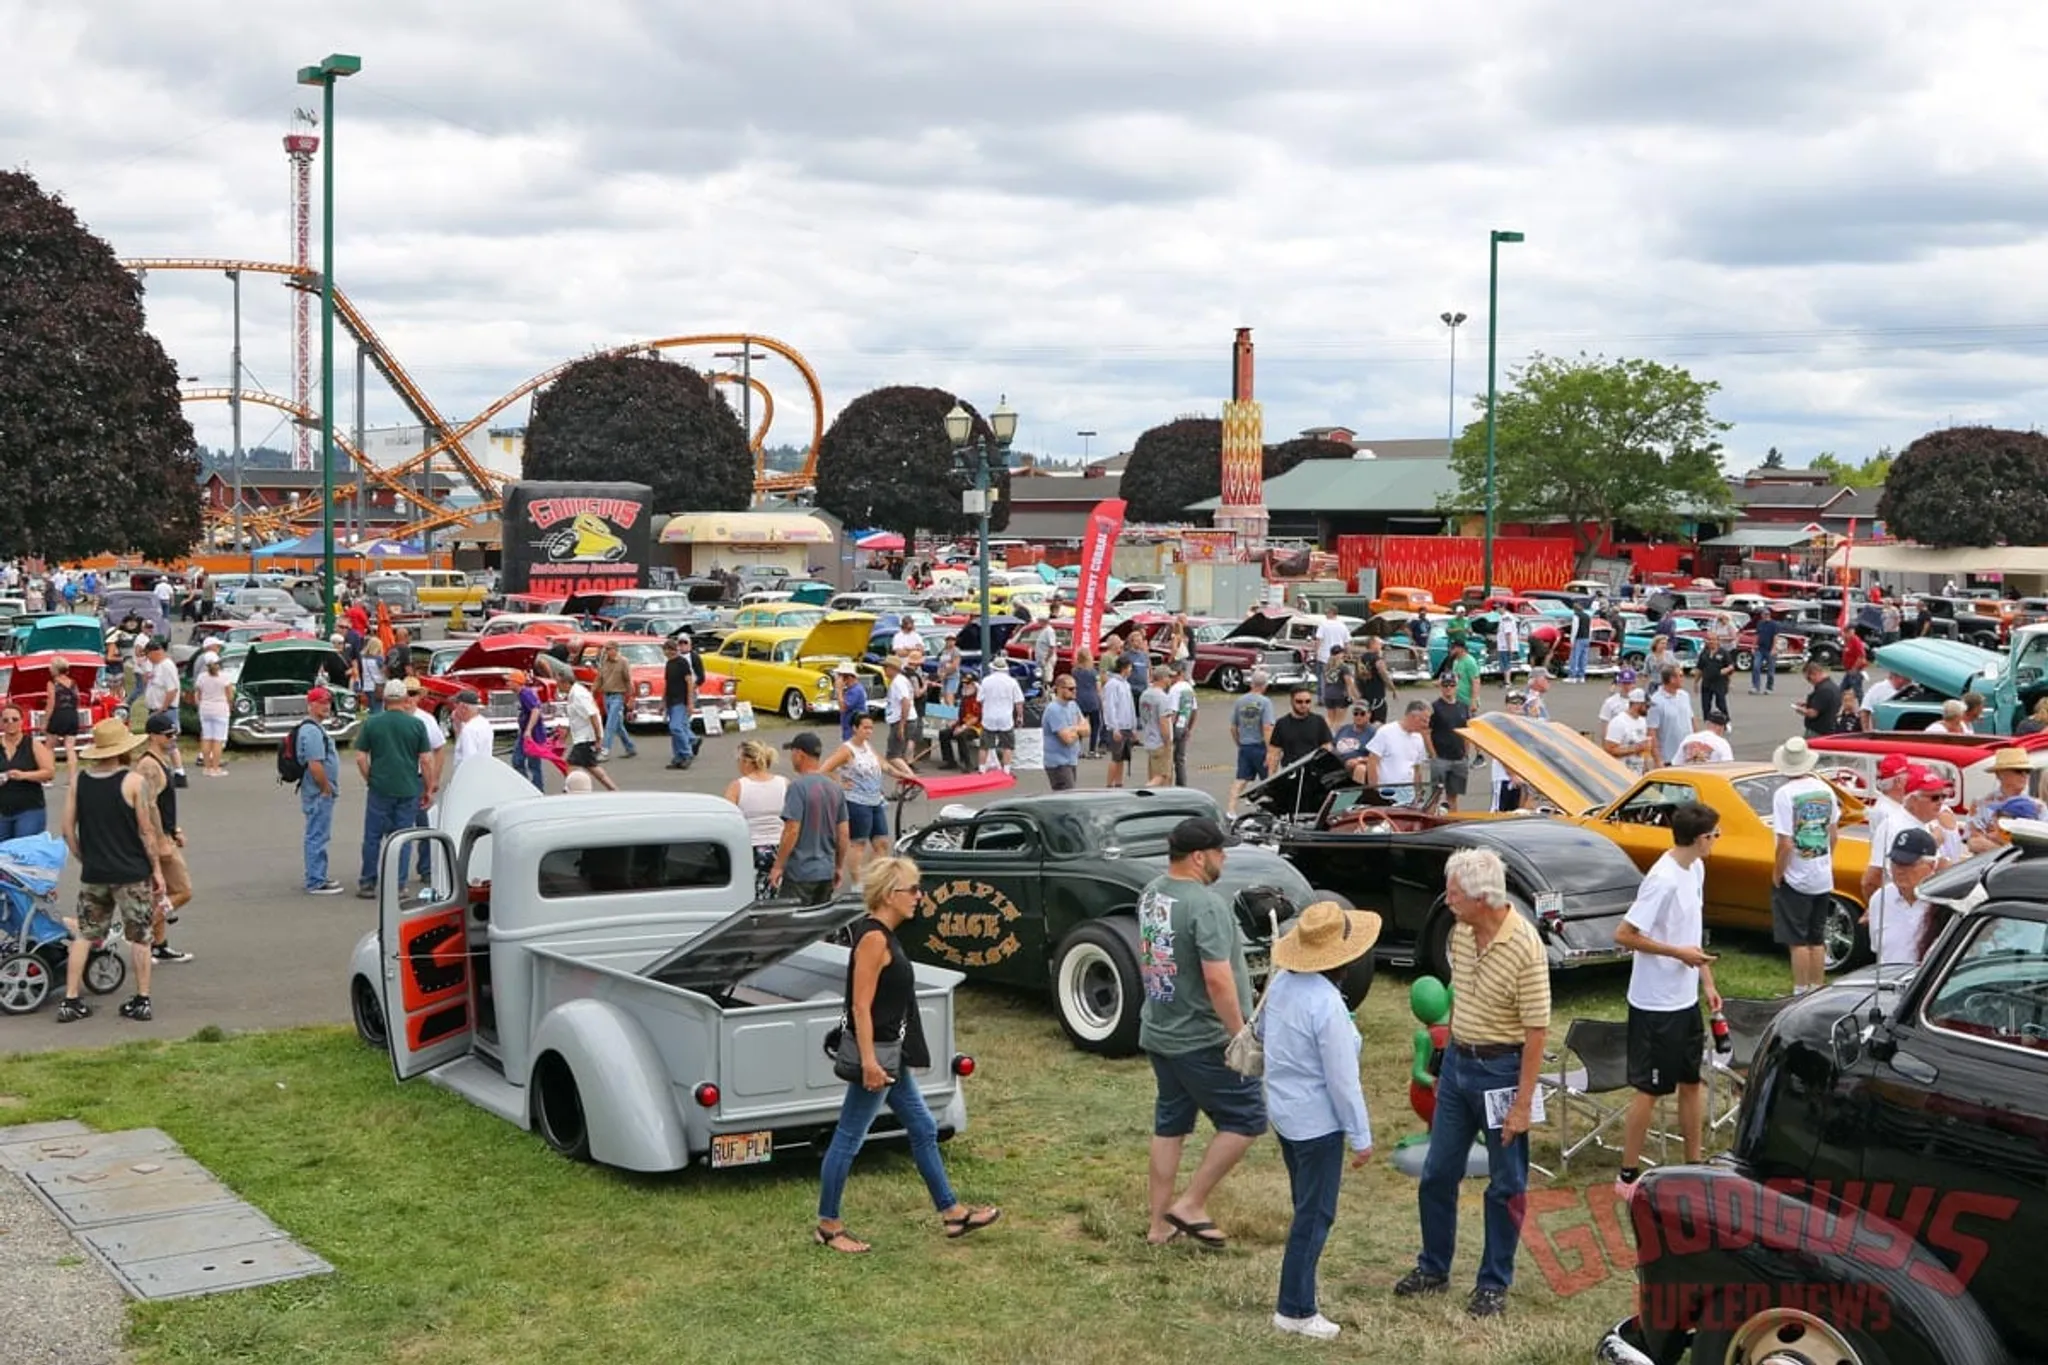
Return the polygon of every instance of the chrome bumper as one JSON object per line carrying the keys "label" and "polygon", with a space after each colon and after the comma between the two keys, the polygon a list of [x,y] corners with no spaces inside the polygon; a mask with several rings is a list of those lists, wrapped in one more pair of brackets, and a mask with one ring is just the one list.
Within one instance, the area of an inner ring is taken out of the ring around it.
{"label": "chrome bumper", "polygon": [[[261,745],[276,745],[301,722],[308,717],[236,717],[230,719],[229,740],[230,744]],[[352,716],[347,718],[333,717],[321,728],[338,743],[351,739],[357,729],[358,719]]]}

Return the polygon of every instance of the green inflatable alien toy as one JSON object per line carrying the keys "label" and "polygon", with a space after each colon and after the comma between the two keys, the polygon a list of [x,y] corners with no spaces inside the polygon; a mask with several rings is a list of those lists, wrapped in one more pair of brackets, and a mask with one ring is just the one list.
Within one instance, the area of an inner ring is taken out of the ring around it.
{"label": "green inflatable alien toy", "polygon": [[[1413,1033],[1413,1057],[1409,1095],[1412,1109],[1428,1124],[1432,1122],[1436,1100],[1436,1081],[1441,1068],[1444,1048],[1448,1045],[1452,995],[1449,986],[1433,976],[1422,976],[1413,981],[1410,991],[1410,1010],[1421,1026]],[[1401,1147],[1427,1143],[1429,1134],[1425,1133],[1401,1139]]]}

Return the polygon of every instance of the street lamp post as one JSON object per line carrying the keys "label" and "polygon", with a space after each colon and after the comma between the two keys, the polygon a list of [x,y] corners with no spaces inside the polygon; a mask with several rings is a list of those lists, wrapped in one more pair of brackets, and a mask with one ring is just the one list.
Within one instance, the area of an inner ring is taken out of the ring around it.
{"label": "street lamp post", "polygon": [[1485,593],[1490,598],[1494,589],[1494,548],[1496,521],[1496,386],[1498,248],[1503,243],[1521,243],[1525,235],[1518,231],[1491,230],[1490,237],[1485,485],[1483,577]]}
{"label": "street lamp post", "polygon": [[1004,397],[989,418],[986,435],[978,433],[973,415],[958,403],[945,418],[946,432],[953,448],[956,465],[975,477],[975,496],[972,507],[978,514],[979,624],[981,671],[985,678],[994,665],[991,643],[990,617],[989,510],[992,465],[1007,468],[1008,450],[1015,435],[1018,418]]}
{"label": "street lamp post", "polygon": [[1456,345],[1457,329],[1468,317],[1464,312],[1443,312],[1440,316],[1441,321],[1446,325],[1450,333],[1449,398],[1448,402],[1447,439],[1454,446],[1456,438]]}
{"label": "street lamp post", "polygon": [[322,191],[322,260],[321,283],[322,325],[322,398],[320,418],[322,445],[323,634],[332,632],[335,618],[335,549],[333,507],[334,485],[334,175],[334,85],[338,79],[358,73],[362,62],[358,56],[334,53],[319,64],[298,69],[297,83],[323,88]]}
{"label": "street lamp post", "polygon": [[1080,430],[1075,433],[1084,440],[1084,465],[1090,461],[1090,442],[1099,433],[1094,430]]}

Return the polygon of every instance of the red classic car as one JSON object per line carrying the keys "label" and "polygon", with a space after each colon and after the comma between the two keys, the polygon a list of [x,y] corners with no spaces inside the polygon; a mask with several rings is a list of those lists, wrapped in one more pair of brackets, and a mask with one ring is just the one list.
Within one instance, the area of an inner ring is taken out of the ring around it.
{"label": "red classic car", "polygon": [[[663,636],[598,632],[565,637],[576,676],[596,693],[597,669],[604,646],[617,644],[632,674],[633,686],[626,719],[630,725],[667,725],[664,697],[666,656],[663,652]],[[732,717],[731,678],[707,672],[697,691],[699,710],[715,702],[723,719]]]}
{"label": "red classic car", "polygon": [[2043,770],[2048,770],[2048,731],[2020,737],[1992,735],[1957,735],[1944,732],[1882,731],[1824,735],[1809,739],[1809,746],[1820,756],[1816,773],[1866,802],[1874,797],[1877,765],[1888,755],[1899,754],[1944,778],[1958,794],[1957,809],[1966,813],[1979,801],[1997,792],[1997,782],[1990,765],[2000,748],[2018,747],[2027,751],[2034,773],[2031,785],[2038,788]]}
{"label": "red classic car", "polygon": [[0,658],[0,691],[4,691],[7,704],[22,707],[26,728],[40,734],[46,721],[44,704],[51,677],[51,662],[60,657],[67,662],[71,682],[77,687],[80,701],[80,733],[87,731],[95,722],[119,713],[122,698],[112,692],[100,692],[97,685],[105,660],[88,652],[63,650]]}
{"label": "red classic car", "polygon": [[[1004,654],[1010,659],[1022,662],[1034,662],[1040,640],[1048,631],[1053,635],[1055,644],[1054,677],[1070,673],[1074,664],[1073,618],[1030,620],[1015,630],[1002,647]],[[1107,650],[1118,648],[1130,621],[1146,624],[1148,635],[1163,628],[1172,618],[1164,615],[1147,614],[1118,621],[1104,618],[1105,632],[1094,653],[1099,664]]]}
{"label": "red classic car", "polygon": [[544,705],[554,702],[575,677],[569,665],[546,654],[553,638],[530,635],[508,634],[476,639],[456,653],[437,643],[414,647],[416,655],[425,647],[432,657],[422,676],[421,709],[439,718],[461,690],[477,692],[485,715],[494,730],[507,734],[518,730],[518,688],[531,681]]}
{"label": "red classic car", "polygon": [[[1246,691],[1251,670],[1264,668],[1274,688],[1282,692],[1310,681],[1309,655],[1306,649],[1282,643],[1276,638],[1295,616],[1287,611],[1259,611],[1239,621],[1220,618],[1189,618],[1195,644],[1191,679],[1198,685],[1211,685],[1231,693]],[[1163,658],[1163,631],[1153,632],[1153,657]]]}

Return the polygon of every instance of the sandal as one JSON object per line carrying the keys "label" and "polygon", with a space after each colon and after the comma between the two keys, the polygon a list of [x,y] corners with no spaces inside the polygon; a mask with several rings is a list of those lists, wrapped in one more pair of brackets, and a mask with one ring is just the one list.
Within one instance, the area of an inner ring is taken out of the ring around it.
{"label": "sandal", "polygon": [[[829,1231],[822,1226],[814,1228],[814,1241],[816,1245],[822,1246],[840,1254],[854,1255],[867,1253],[871,1248],[854,1237],[844,1228],[834,1231]],[[849,1245],[838,1245],[845,1242]]]}
{"label": "sandal", "polygon": [[946,1230],[944,1235],[949,1239],[958,1239],[1000,1221],[1001,1213],[1000,1207],[989,1206],[979,1210],[972,1210],[958,1218],[942,1219]]}
{"label": "sandal", "polygon": [[1210,1250],[1222,1250],[1228,1247],[1227,1238],[1220,1232],[1212,1221],[1190,1222],[1169,1212],[1164,1215],[1166,1222],[1198,1246]]}

